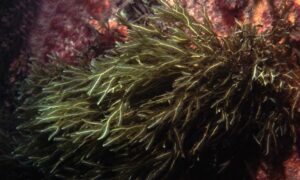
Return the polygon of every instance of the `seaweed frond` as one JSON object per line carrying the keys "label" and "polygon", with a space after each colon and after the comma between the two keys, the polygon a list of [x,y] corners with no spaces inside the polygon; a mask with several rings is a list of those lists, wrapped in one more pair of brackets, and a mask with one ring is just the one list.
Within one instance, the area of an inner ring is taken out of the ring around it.
{"label": "seaweed frond", "polygon": [[[299,102],[299,67],[293,60],[292,47],[288,42],[288,34],[292,27],[282,18],[273,29],[259,34],[255,26],[237,24],[233,33],[226,37],[219,37],[214,31],[208,17],[202,22],[197,22],[179,5],[172,6],[162,1],[163,6],[154,9],[154,15],[147,18],[145,25],[129,24],[129,37],[127,43],[121,43],[105,57],[100,57],[92,61],[90,69],[75,67],[65,67],[61,73],[45,83],[37,98],[29,97],[23,106],[24,114],[31,117],[18,127],[26,136],[27,141],[18,148],[15,153],[29,158],[36,165],[58,177],[134,179],[162,179],[174,177],[183,178],[204,158],[205,151],[235,137],[244,136],[244,132],[248,133],[246,137],[255,139],[265,154],[275,153],[282,147],[281,138],[295,138],[295,128]],[[30,76],[27,81],[32,81]]]}

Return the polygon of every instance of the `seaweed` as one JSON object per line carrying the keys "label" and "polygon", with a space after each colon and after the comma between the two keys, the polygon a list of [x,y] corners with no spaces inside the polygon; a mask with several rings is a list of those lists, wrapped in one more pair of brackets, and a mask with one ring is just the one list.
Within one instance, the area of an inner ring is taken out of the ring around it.
{"label": "seaweed", "polygon": [[34,64],[32,73],[27,79],[24,104],[19,108],[20,118],[24,120],[18,128],[24,136],[24,141],[14,152],[16,156],[26,157],[35,165],[47,173],[59,178],[90,179],[184,179],[203,176],[211,168],[221,171],[229,165],[232,159],[217,159],[223,150],[243,142],[253,142],[264,156],[278,153],[285,148],[286,142],[295,143],[299,101],[299,76],[298,57],[293,54],[293,47],[289,42],[289,34],[294,27],[282,14],[271,29],[259,33],[256,26],[237,22],[232,33],[226,37],[217,36],[208,17],[204,14],[204,22],[197,22],[179,5],[169,5],[166,1],[161,1],[162,6],[153,8],[154,15],[147,16],[144,26],[128,22],[120,15],[120,19],[129,29],[128,42],[120,43],[106,55],[94,59],[89,66],[81,67],[54,65],[55,71],[42,68]]}

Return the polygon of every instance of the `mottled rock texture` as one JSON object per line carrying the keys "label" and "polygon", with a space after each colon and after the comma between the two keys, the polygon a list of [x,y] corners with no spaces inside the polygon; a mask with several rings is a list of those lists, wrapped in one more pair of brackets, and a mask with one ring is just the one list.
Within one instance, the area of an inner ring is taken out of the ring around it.
{"label": "mottled rock texture", "polygon": [[[250,23],[262,26],[262,31],[272,27],[272,23],[277,20],[276,19],[279,12],[280,7],[284,5],[288,6],[289,8],[288,14],[290,14],[292,22],[293,21],[299,20],[300,6],[300,0],[275,0],[271,1],[267,0],[180,0],[182,4],[189,12],[196,19],[201,21],[203,17],[203,12],[206,12],[212,22],[214,26],[216,31],[221,35],[225,35],[230,32],[230,29],[234,26],[236,21],[243,23]],[[174,0],[170,0],[171,3]]]}

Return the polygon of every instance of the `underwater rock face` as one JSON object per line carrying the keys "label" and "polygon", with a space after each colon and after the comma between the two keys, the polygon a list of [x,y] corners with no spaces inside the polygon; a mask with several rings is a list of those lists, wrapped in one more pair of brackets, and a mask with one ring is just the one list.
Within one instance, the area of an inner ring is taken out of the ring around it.
{"label": "underwater rock face", "polygon": [[[81,1],[73,0],[63,1],[43,0],[36,2],[29,0],[19,2],[10,2],[14,5],[8,10],[9,14],[1,19],[4,25],[7,23],[12,24],[8,29],[13,29],[7,37],[8,40],[3,42],[8,42],[6,46],[12,50],[17,51],[15,56],[9,60],[6,58],[9,63],[10,74],[9,81],[13,83],[27,75],[29,70],[28,65],[30,62],[29,58],[34,58],[41,62],[48,62],[49,56],[55,56],[68,63],[77,63],[76,57],[85,53],[87,59],[93,57],[97,54],[94,50],[88,51],[93,47],[99,51],[112,47],[112,44],[107,36],[112,36],[107,32],[97,32],[90,21],[99,21],[101,25],[105,29],[104,25],[109,18],[111,6],[109,0],[85,0]],[[19,26],[15,26],[19,21],[12,18],[17,14],[22,21]],[[22,39],[22,43],[18,42]]]}
{"label": "underwater rock face", "polygon": [[285,161],[281,162],[283,163],[276,168],[278,169],[269,169],[268,165],[264,163],[262,163],[256,174],[255,180],[298,180],[300,177],[300,162],[299,153],[295,150],[294,150]]}
{"label": "underwater rock face", "polygon": [[[0,2],[0,60],[0,68],[1,86],[4,86],[4,83],[8,83],[10,78],[14,82],[15,76],[19,75],[23,76],[27,69],[26,61],[19,60],[19,57],[26,53],[25,47],[27,47],[27,42],[29,34],[30,29],[32,28],[39,4],[37,1],[31,0],[18,1],[14,0],[4,0]],[[10,72],[9,69],[13,72],[14,76],[9,76]],[[10,64],[13,62],[15,63],[10,67]],[[5,90],[1,88],[1,92],[4,92]]]}
{"label": "underwater rock face", "polygon": [[287,180],[298,180],[300,177],[300,162],[299,153],[295,151],[291,154],[291,155],[288,160],[284,162],[284,171],[286,179]]}
{"label": "underwater rock face", "polygon": [[110,4],[108,0],[92,0],[76,1],[78,0],[61,1],[43,0],[41,3],[38,18],[37,16],[36,24],[31,33],[29,44],[33,56],[41,61],[47,61],[47,54],[54,55],[63,60],[70,63],[74,61],[74,57],[85,51],[88,47],[93,45],[96,42],[99,35],[95,32],[93,32],[92,28],[89,24],[89,21],[93,19],[103,22],[103,23],[108,19],[110,10]]}
{"label": "underwater rock face", "polygon": [[[17,49],[18,53],[10,62],[10,82],[13,83],[18,80],[27,75],[29,70],[30,58],[33,58],[42,63],[46,63],[54,57],[70,64],[77,64],[83,61],[89,62],[90,59],[102,53],[106,50],[114,47],[116,41],[124,41],[127,33],[126,27],[119,24],[112,15],[113,7],[117,7],[115,1],[105,0],[84,0],[80,1],[76,0],[63,1],[43,0],[34,3],[29,0],[21,2],[15,3],[15,9],[11,9],[10,15],[16,14],[21,9],[25,12],[21,16],[25,22],[29,21],[30,23],[24,23],[15,29],[11,34],[15,34],[16,37],[24,39],[22,46]],[[14,39],[9,41],[12,47],[18,44]],[[31,12],[32,6],[36,9],[35,13]],[[2,19],[6,21],[7,17]],[[77,60],[79,56],[81,59]]]}
{"label": "underwater rock face", "polygon": [[[274,13],[279,9],[282,4],[280,0],[274,0],[272,4],[271,1],[265,0],[261,0],[257,1],[253,0],[180,0],[182,5],[187,9],[191,16],[195,18],[199,21],[203,20],[202,19],[203,10],[205,10],[210,18],[215,28],[216,32],[220,35],[227,35],[235,24],[236,20],[242,23],[251,23],[262,26],[261,31],[271,28],[273,21],[276,21],[276,17]],[[300,7],[300,0],[287,0],[282,2],[292,6],[290,13],[291,18],[295,20],[299,19]],[[174,0],[168,0],[171,2]]]}

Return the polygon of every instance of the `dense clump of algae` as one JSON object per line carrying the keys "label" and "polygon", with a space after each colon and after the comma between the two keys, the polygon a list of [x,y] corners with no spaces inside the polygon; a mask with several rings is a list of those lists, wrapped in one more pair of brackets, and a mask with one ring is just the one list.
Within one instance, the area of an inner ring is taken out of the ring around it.
{"label": "dense clump of algae", "polygon": [[[94,59],[90,66],[75,67],[58,64],[52,67],[42,68],[36,62],[32,66],[32,72],[23,88],[22,95],[26,98],[19,110],[23,123],[17,128],[23,133],[24,141],[15,151],[15,155],[27,157],[32,163],[46,172],[58,177],[79,178],[148,179],[166,179],[174,177],[181,178],[188,177],[190,171],[199,164],[211,164],[204,161],[207,149],[213,149],[238,137],[255,140],[265,155],[275,153],[282,148],[282,139],[296,139],[295,130],[299,93],[299,68],[297,64],[299,58],[293,55],[293,47],[289,42],[289,33],[293,27],[283,14],[270,30],[258,34],[256,26],[237,24],[230,35],[222,38],[215,33],[209,20],[206,15],[203,22],[197,22],[181,7],[177,5],[172,6],[162,1],[162,6],[154,9],[154,15],[147,17],[145,25],[140,25],[124,22],[129,28],[128,42],[119,44],[108,55]],[[219,166],[216,161],[213,166]]]}

